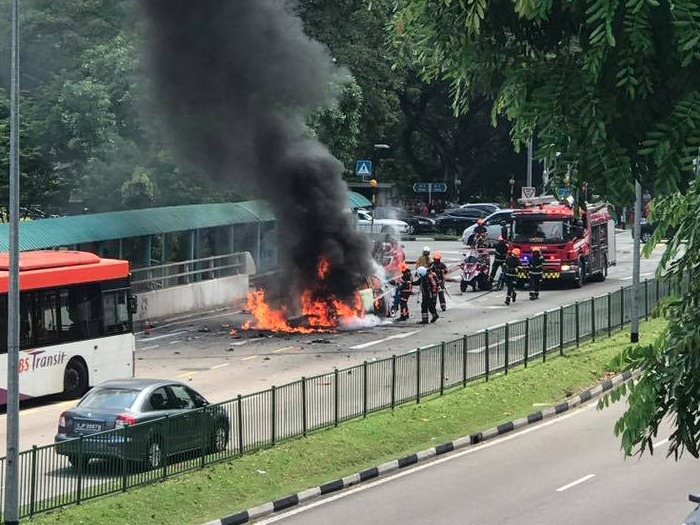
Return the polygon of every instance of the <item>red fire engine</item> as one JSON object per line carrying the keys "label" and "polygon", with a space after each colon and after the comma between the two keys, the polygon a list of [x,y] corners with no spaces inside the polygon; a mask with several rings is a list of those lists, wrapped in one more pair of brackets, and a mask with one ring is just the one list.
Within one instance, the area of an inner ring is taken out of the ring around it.
{"label": "red fire engine", "polygon": [[580,288],[586,280],[605,280],[609,266],[615,264],[615,238],[614,223],[605,204],[588,204],[585,211],[578,218],[569,204],[557,202],[526,207],[512,212],[511,246],[520,248],[521,252],[522,271],[519,276],[522,285],[528,278],[528,263],[532,255],[532,249],[538,246],[545,260],[543,267],[543,281],[566,281]]}

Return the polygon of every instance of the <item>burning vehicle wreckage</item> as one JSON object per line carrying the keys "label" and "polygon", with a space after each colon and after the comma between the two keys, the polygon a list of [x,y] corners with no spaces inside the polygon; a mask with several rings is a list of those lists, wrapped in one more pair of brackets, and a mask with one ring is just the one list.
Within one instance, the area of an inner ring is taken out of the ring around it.
{"label": "burning vehicle wreckage", "polygon": [[[317,265],[317,281],[314,286],[305,290],[301,293],[297,304],[291,305],[287,304],[275,305],[276,301],[263,288],[249,291],[245,311],[253,317],[241,325],[240,330],[247,331],[264,331],[276,333],[296,333],[300,334],[325,333],[370,327],[390,322],[393,311],[393,300],[396,288],[385,278],[383,269],[377,265],[375,274],[366,277],[352,296],[344,300],[337,297],[327,286],[327,278],[330,268],[328,261],[322,257]],[[232,335],[240,332],[234,329]]]}

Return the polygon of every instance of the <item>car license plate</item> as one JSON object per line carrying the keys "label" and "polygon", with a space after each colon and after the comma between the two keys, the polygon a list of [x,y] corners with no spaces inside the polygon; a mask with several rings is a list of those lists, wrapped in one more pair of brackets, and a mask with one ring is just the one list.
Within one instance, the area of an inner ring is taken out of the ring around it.
{"label": "car license plate", "polygon": [[103,427],[101,422],[88,421],[74,420],[74,428],[75,432],[89,433],[102,431]]}

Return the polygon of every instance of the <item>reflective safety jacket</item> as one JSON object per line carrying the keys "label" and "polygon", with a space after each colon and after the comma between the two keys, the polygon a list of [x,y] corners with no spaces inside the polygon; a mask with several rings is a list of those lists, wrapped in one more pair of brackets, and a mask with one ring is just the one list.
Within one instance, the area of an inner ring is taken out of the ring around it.
{"label": "reflective safety jacket", "polygon": [[506,242],[498,242],[495,247],[495,252],[494,261],[498,261],[503,262],[506,260],[508,253],[508,246]]}
{"label": "reflective safety jacket", "polygon": [[444,284],[445,276],[447,272],[447,266],[440,260],[434,260],[431,266],[432,271],[434,272],[438,282],[438,284],[442,285]]}
{"label": "reflective safety jacket", "polygon": [[544,259],[542,255],[536,256],[538,255],[533,255],[533,256],[529,263],[529,273],[532,275],[542,275],[543,271],[543,267]]}
{"label": "reflective safety jacket", "polygon": [[520,261],[518,257],[512,254],[509,254],[505,262],[505,272],[507,277],[518,278],[519,270],[521,266]]}

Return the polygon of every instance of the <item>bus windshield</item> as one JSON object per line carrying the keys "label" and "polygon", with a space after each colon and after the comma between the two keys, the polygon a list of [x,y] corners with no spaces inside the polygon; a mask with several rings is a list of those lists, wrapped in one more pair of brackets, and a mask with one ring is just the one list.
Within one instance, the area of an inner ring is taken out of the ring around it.
{"label": "bus windshield", "polygon": [[513,241],[517,243],[520,242],[564,242],[572,239],[572,230],[570,221],[561,219],[557,220],[547,220],[532,218],[518,218],[514,221],[513,228]]}

